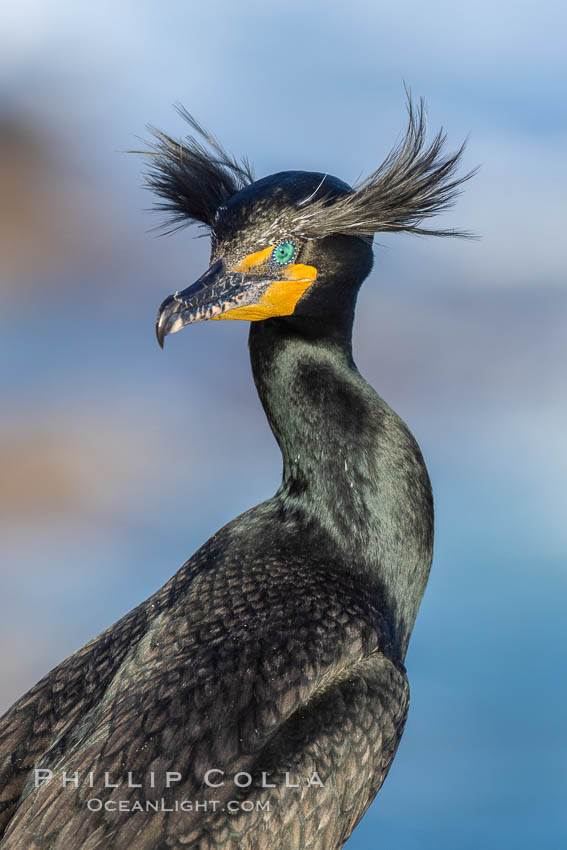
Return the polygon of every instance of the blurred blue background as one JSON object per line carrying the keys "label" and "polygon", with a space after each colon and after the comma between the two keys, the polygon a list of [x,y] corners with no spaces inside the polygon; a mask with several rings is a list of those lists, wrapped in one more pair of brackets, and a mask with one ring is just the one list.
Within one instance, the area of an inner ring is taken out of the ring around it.
{"label": "blurred blue background", "polygon": [[407,659],[413,699],[405,735],[385,787],[346,846],[402,850],[556,849],[566,847],[565,609],[567,529],[565,506],[567,404],[565,394],[567,307],[565,217],[566,178],[565,9],[559,2],[385,3],[372,0],[208,3],[24,1],[5,5],[0,56],[0,171],[2,175],[0,497],[3,601],[0,628],[1,709],[5,708],[55,664],[157,589],[210,534],[240,511],[270,495],[279,484],[280,458],[250,381],[245,322],[201,324],[169,340],[162,354],[152,331],[157,306],[166,295],[191,283],[207,266],[209,242],[190,230],[158,240],[146,231],[160,220],[145,211],[152,199],[141,187],[141,159],[119,153],[137,145],[148,121],[177,136],[186,130],[170,104],[179,99],[235,153],[249,155],[258,177],[290,167],[327,171],[352,182],[375,167],[400,136],[406,122],[403,81],[426,98],[432,132],[444,124],[452,149],[470,132],[464,167],[483,166],[443,224],[480,232],[480,243],[378,236],[374,270],[359,299],[354,352],[360,370],[410,425],[423,449],[437,498],[436,558]]}

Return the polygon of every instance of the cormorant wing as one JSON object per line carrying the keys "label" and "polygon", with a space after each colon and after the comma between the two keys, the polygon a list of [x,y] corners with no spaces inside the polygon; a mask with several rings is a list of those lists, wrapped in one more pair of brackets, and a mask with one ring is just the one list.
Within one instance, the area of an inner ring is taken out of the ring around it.
{"label": "cormorant wing", "polygon": [[[382,784],[401,737],[408,706],[408,689],[404,670],[381,653],[380,633],[370,597],[350,575],[295,558],[252,554],[236,560],[228,556],[222,531],[204,546],[164,588],[53,671],[16,704],[0,724],[0,746],[6,815],[10,818],[0,847],[4,850],[46,848],[61,850],[191,848],[340,848]],[[215,810],[145,811],[146,801],[160,800],[170,810],[178,800],[218,804]],[[52,771],[53,777],[35,789],[33,767]],[[229,802],[253,801],[254,811],[228,812]],[[144,811],[114,811],[118,800],[144,807]],[[250,786],[239,788],[233,780],[236,774],[252,776]],[[166,771],[178,772],[182,778],[166,788]],[[214,783],[225,782],[219,787],[208,787],[203,778],[210,769]],[[101,810],[88,811],[88,799],[102,800]],[[144,788],[126,787],[127,774]],[[105,787],[105,771],[110,783],[123,783],[117,787]],[[63,770],[70,783],[63,788]]]}

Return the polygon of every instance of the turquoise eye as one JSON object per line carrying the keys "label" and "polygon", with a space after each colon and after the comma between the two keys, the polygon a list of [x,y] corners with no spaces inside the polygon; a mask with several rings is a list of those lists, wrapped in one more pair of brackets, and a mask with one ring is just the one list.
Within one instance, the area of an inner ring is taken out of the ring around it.
{"label": "turquoise eye", "polygon": [[274,249],[272,253],[271,260],[272,264],[279,266],[287,265],[293,261],[297,255],[298,251],[297,247],[293,241],[289,240],[285,240],[278,244]]}

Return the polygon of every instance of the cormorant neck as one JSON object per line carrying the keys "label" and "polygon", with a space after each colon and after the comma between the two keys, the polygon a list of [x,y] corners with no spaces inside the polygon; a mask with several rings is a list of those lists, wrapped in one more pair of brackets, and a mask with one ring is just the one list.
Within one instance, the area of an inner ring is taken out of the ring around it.
{"label": "cormorant neck", "polygon": [[381,586],[389,605],[399,657],[403,658],[428,575],[431,560],[433,524],[431,488],[420,450],[406,426],[360,375],[352,359],[351,344],[352,317],[327,326],[312,319],[291,317],[252,323],[250,335],[251,362],[257,390],[283,457],[282,485],[274,497],[283,520],[299,527],[304,550],[344,566],[348,571]]}
{"label": "cormorant neck", "polygon": [[[352,447],[347,437],[356,424],[345,409],[339,391],[347,392],[347,385],[353,380],[361,380],[352,357],[352,317],[329,324],[309,317],[292,317],[252,323],[249,340],[252,367],[255,383],[268,420],[282,453],[283,463],[282,486],[278,492],[281,496],[303,493],[306,507],[311,505],[313,497],[319,497],[327,482],[324,473],[326,466],[337,464],[337,450],[346,455],[350,454]],[[325,500],[317,505],[319,511],[330,508]]]}

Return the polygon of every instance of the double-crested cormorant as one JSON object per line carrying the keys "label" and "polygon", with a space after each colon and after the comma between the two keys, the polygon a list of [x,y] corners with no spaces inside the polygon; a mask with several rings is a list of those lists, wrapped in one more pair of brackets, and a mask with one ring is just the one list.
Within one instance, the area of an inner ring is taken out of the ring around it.
{"label": "double-crested cormorant", "polygon": [[192,136],[181,144],[158,132],[152,145],[149,181],[177,225],[198,220],[209,228],[212,239],[211,267],[194,285],[164,300],[157,319],[158,340],[197,320],[250,319],[250,353],[255,384],[283,457],[283,482],[274,496],[230,522],[199,549],[162,589],[49,673],[11,708],[0,723],[1,850],[165,850],[169,848],[288,850],[341,847],[380,788],[399,744],[408,708],[408,685],[403,661],[432,559],[433,507],[429,479],[418,445],[404,423],[362,378],[352,359],[351,334],[358,289],[373,267],[372,234],[382,230],[451,235],[453,231],[427,230],[423,220],[449,205],[464,178],[454,177],[461,151],[445,158],[441,133],[426,146],[423,107],[412,111],[405,139],[376,171],[355,189],[327,174],[287,171],[254,181],[247,165],[234,160],[186,114],[209,148]]}

